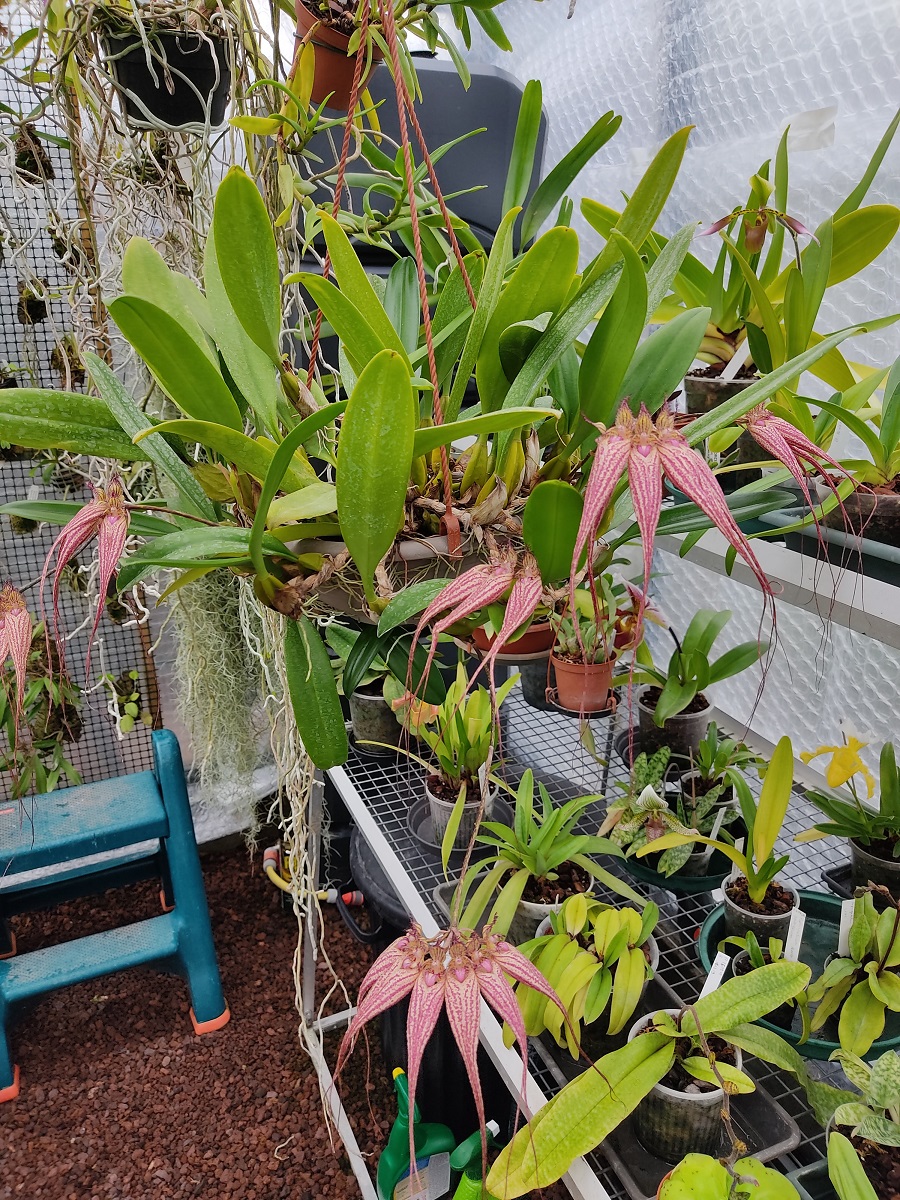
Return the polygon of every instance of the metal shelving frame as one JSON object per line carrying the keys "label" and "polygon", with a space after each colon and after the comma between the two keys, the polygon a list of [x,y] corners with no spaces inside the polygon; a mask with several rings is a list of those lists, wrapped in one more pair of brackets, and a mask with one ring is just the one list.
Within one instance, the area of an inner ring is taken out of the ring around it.
{"label": "metal shelving frame", "polygon": [[[422,796],[423,768],[401,756],[387,761],[352,752],[346,765],[328,773],[358,827],[410,915],[430,935],[446,920],[432,894],[443,879],[440,864],[414,837],[408,825],[409,806]],[[526,705],[517,686],[502,708],[502,762],[499,770],[512,785],[529,765],[557,802],[582,793],[599,796],[584,816],[585,829],[595,829],[606,806],[605,796],[612,798],[629,775],[613,746],[616,733],[628,728],[629,714],[623,705],[616,717],[590,722],[594,745],[588,750],[578,721],[554,712],[539,712]],[[661,915],[656,934],[661,950],[660,977],[687,1003],[697,998],[705,976],[694,943],[704,919],[721,900],[720,892],[683,896],[630,881],[634,887],[658,903]],[[792,1077],[755,1061],[752,1073],[800,1126],[803,1141],[782,1163],[786,1171],[824,1158],[824,1134]],[[575,1163],[564,1181],[574,1200],[625,1200],[626,1190],[605,1159],[601,1148]],[[788,881],[800,889],[823,890],[822,869],[839,863],[847,852],[838,840],[826,839],[803,846],[802,856],[796,853],[784,874]],[[500,1023],[483,1004],[481,1041],[512,1094],[519,1096],[523,1067],[518,1053],[503,1046]],[[560,1089],[560,1072],[539,1042],[530,1054],[524,1110],[529,1116]],[[785,851],[792,848],[794,835],[812,824],[818,811],[804,798],[801,784],[796,790],[781,839]],[[833,1064],[810,1062],[810,1072],[833,1081],[837,1074]],[[359,1179],[366,1166],[354,1143],[348,1150]],[[374,1196],[370,1180],[360,1180],[366,1200]],[[327,1019],[330,1027],[350,1018],[347,1013]],[[314,1018],[311,990],[306,998],[308,1019]],[[758,791],[758,779],[749,777],[751,788]],[[720,728],[728,721],[716,713]],[[797,773],[809,779],[808,770]]]}

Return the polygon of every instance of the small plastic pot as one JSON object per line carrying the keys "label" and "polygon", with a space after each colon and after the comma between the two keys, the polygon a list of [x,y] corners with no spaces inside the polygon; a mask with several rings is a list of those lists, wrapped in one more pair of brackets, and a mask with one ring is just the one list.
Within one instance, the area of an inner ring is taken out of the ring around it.
{"label": "small plastic pot", "polygon": [[[794,1006],[786,1002],[771,1012],[765,1017],[766,1021],[787,1030],[792,1028],[795,1010]],[[740,950],[732,960],[732,974],[737,977],[747,974],[753,969],[748,951]],[[763,957],[766,962],[770,962],[768,952],[763,951]]]}
{"label": "small plastic pot", "polygon": [[[295,0],[296,24],[296,34],[298,41],[304,39],[315,28],[310,39],[315,49],[315,70],[311,97],[314,103],[319,104],[330,96],[327,107],[347,112],[350,102],[355,65],[355,55],[348,56],[349,36],[318,20],[302,0]],[[364,88],[372,67],[383,59],[383,52],[373,43],[372,52],[372,62],[369,72],[364,71],[360,81],[360,88]]]}
{"label": "small plastic pot", "polygon": [[[716,1156],[721,1144],[723,1130],[721,1115],[724,1093],[720,1087],[703,1093],[683,1093],[657,1082],[635,1109],[632,1118],[632,1126],[640,1142],[646,1150],[667,1162],[678,1163],[688,1153],[701,1153]],[[638,1019],[629,1030],[628,1042],[642,1033],[656,1014],[648,1014]],[[741,1051],[736,1049],[736,1066],[740,1069],[742,1065]],[[675,1018],[679,1015],[679,1009],[663,1010]]]}
{"label": "small plastic pot", "polygon": [[390,746],[399,746],[403,730],[389,704],[380,693],[370,694],[358,691],[354,693],[348,698],[353,734],[362,752],[378,756],[390,756],[392,751],[378,745],[368,745],[364,743],[386,743]]}
{"label": "small plastic pot", "polygon": [[647,703],[648,690],[644,689],[638,698],[639,726],[642,749],[656,749],[667,744],[674,754],[680,755],[691,760],[696,757],[700,743],[706,735],[712,707],[702,692],[698,698],[705,702],[705,709],[695,713],[680,713],[666,720],[661,728],[654,721],[655,707]]}
{"label": "small plastic pot", "polygon": [[538,931],[545,927],[549,928],[550,915],[560,909],[563,901],[552,904],[538,903],[520,900],[509,928],[509,940],[518,945],[539,935]]}
{"label": "small plastic pot", "polygon": [[[693,798],[692,784],[701,777],[699,771],[690,771],[683,774],[680,778],[680,785],[686,804]],[[727,784],[720,796],[713,806],[712,811],[716,812],[721,808],[727,808],[734,805],[734,790],[732,784]],[[698,799],[703,797],[699,795]]]}
{"label": "small plastic pot", "polygon": [[210,128],[217,128],[224,122],[232,78],[228,58],[228,41],[220,36],[191,31],[150,33],[147,29],[147,42],[150,48],[149,64],[145,46],[138,32],[103,35],[107,63],[117,84],[128,123],[134,128],[147,129],[170,128],[182,130],[201,130],[205,128],[208,108]]}
{"label": "small plastic pot", "polygon": [[522,699],[530,706],[540,711],[549,711],[554,708],[546,699],[547,689],[555,686],[555,673],[548,657],[522,663],[517,665],[517,669],[521,676]]}
{"label": "small plastic pot", "polygon": [[870,882],[886,886],[894,899],[900,899],[900,859],[887,859],[874,855],[855,840],[850,839],[851,876],[854,887],[864,887]]}
{"label": "small plastic pot", "polygon": [[823,523],[830,528],[846,530],[848,534],[895,547],[900,547],[900,494],[887,494],[855,491],[843,501],[843,512],[839,506],[823,517]]}
{"label": "small plastic pot", "polygon": [[[428,801],[432,822],[433,835],[436,842],[442,843],[455,803],[445,801],[434,795],[425,779],[425,793]],[[480,799],[464,803],[462,815],[453,844],[453,849],[466,849],[475,834],[480,805]],[[483,817],[489,819],[497,790],[489,792],[485,803]]]}
{"label": "small plastic pot", "polygon": [[551,654],[551,663],[555,674],[558,704],[564,709],[587,714],[601,712],[607,708],[614,667],[614,659],[599,663],[572,663]]}
{"label": "small plastic pot", "polygon": [[728,893],[728,881],[723,887],[726,933],[731,936],[745,937],[747,933],[752,931],[761,945],[766,945],[770,939],[775,938],[784,942],[787,937],[793,910],[800,906],[800,896],[798,890],[788,885],[781,885],[793,894],[794,902],[792,910],[784,914],[763,914],[753,913],[741,907],[732,901]]}

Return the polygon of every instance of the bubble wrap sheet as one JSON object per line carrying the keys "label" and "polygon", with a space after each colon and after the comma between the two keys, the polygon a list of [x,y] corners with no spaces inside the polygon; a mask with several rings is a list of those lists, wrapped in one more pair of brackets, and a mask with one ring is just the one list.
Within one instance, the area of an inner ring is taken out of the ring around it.
{"label": "bubble wrap sheet", "polygon": [[[691,220],[710,222],[746,199],[748,177],[773,153],[785,125],[792,121],[790,212],[812,227],[836,208],[855,184],[900,102],[900,2],[894,0],[743,0],[577,0],[574,17],[566,21],[567,0],[507,0],[501,16],[516,52],[505,55],[481,37],[471,57],[501,64],[523,79],[540,78],[550,123],[547,151],[548,170],[601,113],[611,108],[624,116],[621,130],[582,174],[574,193],[576,204],[584,194],[619,208],[663,138],[686,124],[695,125],[681,174],[659,225],[669,233]],[[827,640],[818,618],[782,603],[778,615],[779,646],[772,659],[764,693],[757,704],[758,669],[712,689],[718,706],[771,740],[789,732],[798,750],[839,739],[839,719],[845,715],[879,741],[897,736],[896,705],[900,652],[834,625]],[[758,636],[760,593],[670,555],[658,553],[655,592],[662,611],[682,630],[698,607],[730,608],[735,615],[722,636],[722,648]],[[900,238],[873,266],[827,293],[817,327],[826,333],[873,314],[900,312]],[[900,353],[900,326],[861,337],[846,347],[849,358],[886,364]],[[866,202],[900,202],[900,138],[889,151]],[[799,114],[833,107],[837,110],[813,122],[813,136],[800,128]],[[581,221],[585,252],[594,253],[601,240]],[[716,251],[713,238],[694,246],[709,259]],[[661,660],[665,662],[671,646],[658,644]]]}

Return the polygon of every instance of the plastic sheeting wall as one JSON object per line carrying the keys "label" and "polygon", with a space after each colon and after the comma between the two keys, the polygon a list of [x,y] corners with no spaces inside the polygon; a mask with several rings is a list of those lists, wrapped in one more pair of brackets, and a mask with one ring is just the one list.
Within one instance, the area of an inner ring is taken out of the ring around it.
{"label": "plastic sheeting wall", "polygon": [[[837,206],[858,180],[875,145],[900,104],[900,2],[892,0],[578,0],[572,20],[566,20],[567,0],[506,0],[501,16],[516,52],[504,55],[482,37],[471,57],[498,63],[523,78],[540,78],[550,122],[546,164],[553,165],[601,113],[611,108],[623,115],[622,129],[581,176],[576,201],[584,194],[618,207],[663,139],[684,124],[695,125],[681,177],[659,224],[668,233],[691,220],[710,222],[745,201],[748,176],[774,151],[785,124],[792,121],[790,212],[812,227]],[[846,715],[880,741],[897,735],[895,708],[900,652],[782,605],[779,609],[779,646],[752,726],[771,740],[790,732],[798,749],[839,739],[839,717]],[[735,614],[722,640],[731,643],[757,636],[760,594],[688,563],[661,553],[656,588],[660,609],[681,629],[699,606],[730,608]],[[869,316],[900,311],[900,240],[863,274],[828,292],[817,327],[825,333]],[[715,689],[714,698],[722,708],[743,721],[753,709],[760,676],[748,673]],[[886,364],[900,353],[899,328],[891,328],[852,342],[850,358]],[[900,202],[900,142],[898,138],[871,189],[868,202]],[[586,250],[593,252],[600,240],[581,222]],[[799,122],[799,114],[835,108]]]}

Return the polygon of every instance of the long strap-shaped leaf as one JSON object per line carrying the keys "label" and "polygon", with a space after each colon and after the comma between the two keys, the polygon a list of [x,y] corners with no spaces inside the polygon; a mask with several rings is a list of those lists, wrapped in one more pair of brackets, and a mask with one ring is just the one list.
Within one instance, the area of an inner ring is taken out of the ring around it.
{"label": "long strap-shaped leaf", "polygon": [[346,762],[349,747],[347,734],[333,672],[326,647],[315,628],[305,616],[298,621],[287,620],[285,636],[285,665],[289,691],[296,724],[306,750],[315,766],[323,771]]}
{"label": "long strap-shaped leaf", "polygon": [[444,407],[445,421],[454,421],[459,412],[468,382],[472,374],[487,326],[500,296],[505,275],[511,256],[513,228],[520,209],[514,208],[505,215],[493,242],[475,312],[470,323],[449,397]]}
{"label": "long strap-shaped leaf", "polygon": [[[209,520],[216,520],[215,508],[185,464],[162,437],[150,435],[142,441],[141,450],[178,490],[181,508]],[[85,366],[92,381],[108,409],[123,431],[131,438],[152,427],[152,423],[137,406],[108,365],[92,352],[84,354]]]}

